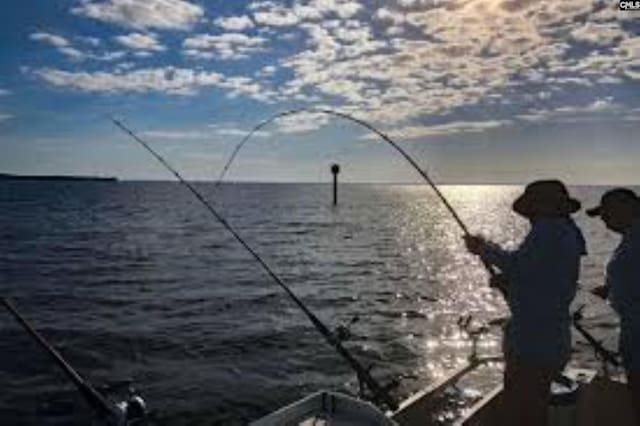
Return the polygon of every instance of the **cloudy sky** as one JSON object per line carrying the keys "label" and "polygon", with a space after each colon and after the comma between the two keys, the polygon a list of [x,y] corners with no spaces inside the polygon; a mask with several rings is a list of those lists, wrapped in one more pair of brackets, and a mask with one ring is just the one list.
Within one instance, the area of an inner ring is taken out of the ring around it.
{"label": "cloudy sky", "polygon": [[[279,111],[308,107],[332,108],[367,120],[399,141],[437,180],[452,182],[521,182],[540,177],[558,176],[572,183],[638,183],[640,177],[640,11],[618,11],[617,0],[289,0],[285,1],[203,0],[4,0],[0,31],[0,173],[113,175],[127,179],[169,179],[169,175],[107,120],[110,114],[120,118],[144,137],[190,178],[215,179],[234,146],[251,127]],[[230,171],[229,179],[322,181],[328,177],[328,163],[340,161],[347,181],[418,181],[394,151],[354,124],[309,113],[274,122],[253,136]]]}

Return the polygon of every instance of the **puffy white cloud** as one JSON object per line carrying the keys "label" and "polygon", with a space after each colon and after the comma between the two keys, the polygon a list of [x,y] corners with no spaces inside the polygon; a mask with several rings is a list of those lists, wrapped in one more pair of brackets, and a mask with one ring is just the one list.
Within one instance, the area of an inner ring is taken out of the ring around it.
{"label": "puffy white cloud", "polygon": [[188,30],[204,16],[204,9],[200,6],[184,0],[108,0],[104,1],[82,0],[80,5],[71,9],[72,13],[79,15],[136,29],[144,29],[148,28]]}
{"label": "puffy white cloud", "polygon": [[29,38],[34,41],[44,42],[56,47],[66,47],[70,46],[70,42],[65,38],[61,36],[49,33],[43,32],[38,32],[30,34]]}
{"label": "puffy white cloud", "polygon": [[251,37],[241,33],[227,33],[220,35],[203,34],[187,38],[183,41],[183,46],[187,48],[208,49],[217,47],[220,43],[244,45],[245,46],[255,46],[262,45],[266,40],[261,37]]}
{"label": "puffy white cloud", "polygon": [[230,59],[240,59],[248,57],[250,54],[264,50],[263,46],[267,40],[262,37],[254,37],[248,36],[242,33],[226,33],[221,35],[201,34],[186,38],[183,42],[184,51],[182,52],[187,56],[202,59],[208,59],[217,58],[225,60]]}
{"label": "puffy white cloud", "polygon": [[288,134],[310,132],[318,129],[329,123],[330,117],[325,114],[308,112],[282,117],[276,121],[276,132]]}
{"label": "puffy white cloud", "polygon": [[235,16],[223,17],[217,18],[214,22],[214,24],[228,31],[240,31],[254,27],[253,21],[248,16],[244,15],[242,16]]}
{"label": "puffy white cloud", "polygon": [[74,59],[81,60],[85,59],[87,57],[84,53],[77,49],[72,47],[62,47],[58,49],[58,51],[69,57]]}
{"label": "puffy white cloud", "polygon": [[253,12],[253,18],[259,24],[277,27],[293,26],[302,22],[315,21],[329,17],[337,17],[343,19],[348,19],[354,17],[363,7],[359,2],[348,0],[309,0],[303,3],[296,3],[291,7],[287,7],[272,1],[265,1],[255,2],[249,7]]}
{"label": "puffy white cloud", "polygon": [[[342,2],[301,1],[288,8],[277,2],[260,2],[254,10],[268,11],[278,10],[278,14],[284,16],[291,12],[298,17],[307,42],[303,49],[280,60],[279,65],[291,71],[293,77],[277,88],[282,99],[319,99],[323,102],[340,103],[342,108],[391,124],[402,124],[424,116],[449,114],[461,107],[515,103],[519,101],[515,91],[527,84],[551,84],[550,90],[575,90],[576,86],[591,87],[597,84],[614,84],[622,78],[640,78],[639,67],[631,64],[640,54],[631,34],[620,23],[593,19],[598,9],[590,2],[569,3],[558,0],[495,0],[399,1],[371,11],[367,19],[356,14],[350,19],[336,19],[337,15],[331,8]],[[572,49],[577,42],[588,42],[579,49]],[[295,12],[306,7],[304,15]]]}
{"label": "puffy white cloud", "polygon": [[128,54],[124,51],[113,51],[109,52],[105,52],[100,54],[96,54],[92,56],[92,58],[101,61],[105,61],[107,62],[121,59]]}
{"label": "puffy white cloud", "polygon": [[82,60],[87,59],[88,55],[77,49],[72,46],[68,39],[55,34],[43,32],[38,32],[30,34],[29,38],[34,41],[45,43],[55,47],[57,51],[70,58],[77,60]]}
{"label": "puffy white cloud", "polygon": [[30,73],[54,86],[70,88],[84,92],[103,93],[115,93],[132,92],[137,93],[160,92],[175,95],[195,95],[200,88],[213,87],[225,90],[228,97],[247,96],[263,102],[271,102],[276,94],[272,91],[262,87],[259,82],[247,77],[235,76],[226,76],[214,71],[196,70],[185,68],[177,68],[168,67],[133,69],[124,69],[118,66],[114,71],[74,72],[49,68],[33,70],[25,69],[24,72]]}
{"label": "puffy white cloud", "polygon": [[136,50],[153,51],[163,51],[167,49],[159,42],[156,35],[152,33],[142,34],[144,33],[131,33],[126,35],[117,36],[113,38],[120,44],[128,48]]}
{"label": "puffy white cloud", "polygon": [[[110,61],[121,58],[127,53],[120,51],[107,52],[101,53],[97,53],[89,51],[83,51],[73,46],[69,40],[61,36],[55,34],[43,32],[32,33],[29,38],[34,41],[45,43],[55,47],[57,51],[71,59],[79,61],[90,59],[101,61]],[[99,47],[101,43],[99,39],[91,37],[77,37],[77,40],[95,47]]]}
{"label": "puffy white cloud", "polygon": [[255,11],[253,15],[254,20],[259,24],[278,27],[291,26],[298,24],[300,22],[300,18],[290,9],[279,5],[271,5],[267,8],[261,8]]}
{"label": "puffy white cloud", "polygon": [[[347,0],[297,0],[293,2],[257,1],[235,16],[220,16],[211,22],[229,33],[188,34],[182,42],[182,54],[187,58],[209,60],[239,60],[274,47],[268,66],[254,67],[251,77],[221,77],[211,84],[185,83],[194,74],[207,75],[207,71],[173,69],[184,82],[178,83],[162,77],[163,68],[135,70],[120,68],[112,72],[72,73],[78,81],[64,83],[79,90],[110,91],[89,88],[98,82],[114,91],[157,91],[188,94],[208,85],[225,90],[230,97],[247,96],[266,102],[279,101],[325,103],[398,129],[404,128],[419,136],[482,131],[506,124],[502,121],[453,121],[447,124],[424,126],[409,126],[413,123],[432,122],[435,115],[443,120],[459,110],[522,103],[515,111],[528,111],[531,120],[544,116],[540,110],[528,110],[530,102],[558,102],[560,92],[593,90],[595,85],[611,85],[640,78],[640,42],[628,20],[616,19],[617,11],[591,0],[577,3],[557,0],[399,0],[382,3]],[[204,15],[197,12],[189,19],[174,15],[166,22],[157,18],[173,5],[195,5],[186,1],[83,0],[75,12],[89,16],[100,13],[103,20],[138,28],[188,28]],[[153,33],[136,31],[128,36],[130,47],[137,46],[129,55],[147,55],[162,48]],[[39,70],[48,82],[61,80],[60,70]],[[159,80],[158,89],[131,80]]]}
{"label": "puffy white cloud", "polygon": [[277,67],[273,65],[268,65],[261,68],[262,69],[258,72],[262,75],[272,75],[277,71]]}
{"label": "puffy white cloud", "polygon": [[574,39],[607,46],[611,45],[616,41],[625,38],[627,34],[620,26],[617,22],[602,23],[586,22],[585,24],[577,27],[572,30],[571,35]]}
{"label": "puffy white cloud", "polygon": [[339,17],[343,19],[351,18],[357,14],[362,8],[362,6],[359,2],[353,1],[325,0],[315,0],[312,4],[324,13],[335,13]]}
{"label": "puffy white cloud", "polygon": [[631,60],[635,59],[640,58],[640,36],[636,36],[634,37],[628,37],[623,40],[619,45],[616,51],[621,54],[627,59]]}
{"label": "puffy white cloud", "polygon": [[224,75],[214,72],[196,71],[183,68],[164,67],[156,68],[137,69],[127,72],[108,72],[104,71],[92,72],[72,72],[47,68],[34,71],[34,73],[45,81],[55,86],[68,87],[87,92],[162,92],[185,95],[192,94],[200,87],[219,85],[224,79]]}
{"label": "puffy white cloud", "polygon": [[385,22],[391,23],[396,25],[405,23],[406,21],[404,13],[396,12],[398,11],[393,11],[385,7],[382,7],[377,10],[374,15],[374,18],[380,21]]}

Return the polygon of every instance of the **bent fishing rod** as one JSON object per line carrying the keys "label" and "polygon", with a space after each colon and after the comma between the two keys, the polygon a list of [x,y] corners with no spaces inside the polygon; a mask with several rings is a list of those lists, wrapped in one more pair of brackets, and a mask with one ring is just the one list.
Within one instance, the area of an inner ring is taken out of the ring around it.
{"label": "bent fishing rod", "polygon": [[195,196],[212,215],[260,265],[263,269],[287,294],[304,313],[329,344],[342,356],[356,373],[360,382],[366,384],[371,392],[373,401],[383,403],[394,412],[398,408],[398,404],[388,391],[388,386],[382,386],[373,378],[368,369],[363,366],[344,346],[339,338],[334,335],[330,330],[293,292],[263,259],[207,200],[194,186],[183,178],[180,173],[159,154],[145,141],[139,137],[119,120],[110,116],[109,118],[115,125],[139,144],[170,172]]}
{"label": "bent fishing rod", "polygon": [[[216,186],[221,184],[226,174],[242,148],[256,132],[279,119],[300,114],[323,114],[338,117],[355,123],[374,133],[396,150],[431,187],[450,213],[455,221],[467,237],[471,235],[467,227],[448,200],[429,176],[406,151],[399,146],[391,137],[364,120],[343,112],[325,108],[301,108],[279,112],[275,114],[254,126],[247,134],[235,147],[228,160],[225,164],[216,183]],[[613,354],[609,352],[586,331],[579,323],[581,316],[581,309],[573,315],[573,325],[605,360],[616,366],[620,365]],[[497,289],[502,295],[506,296],[506,284],[504,275],[500,274],[487,262],[483,259],[479,258],[490,277],[490,286]]]}
{"label": "bent fishing rod", "polygon": [[122,419],[122,413],[101,394],[71,366],[53,346],[46,341],[18,311],[12,303],[7,298],[1,298],[2,303],[10,313],[36,342],[44,349],[74,384],[94,411],[97,413],[98,417],[109,422],[109,424],[120,424]]}
{"label": "bent fishing rod", "polygon": [[[434,191],[437,196],[442,202],[462,231],[465,236],[471,236],[467,226],[462,220],[456,211],[435,183],[429,176],[426,171],[421,168],[414,159],[389,136],[366,121],[343,112],[335,110],[323,108],[301,108],[281,112],[273,115],[252,128],[242,140],[237,144],[228,160],[223,168],[215,186],[220,185],[227,172],[242,148],[257,131],[280,118],[302,114],[323,114],[333,116],[353,122],[365,128],[378,136],[396,150],[427,183]],[[494,278],[498,275],[494,268],[487,262],[482,259],[480,259],[490,276]]]}

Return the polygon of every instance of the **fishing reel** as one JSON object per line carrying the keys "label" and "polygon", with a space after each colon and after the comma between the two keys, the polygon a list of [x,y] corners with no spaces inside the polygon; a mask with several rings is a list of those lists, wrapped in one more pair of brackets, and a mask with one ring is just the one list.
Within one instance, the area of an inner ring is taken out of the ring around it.
{"label": "fishing reel", "polygon": [[336,339],[341,342],[351,339],[352,335],[350,327],[361,319],[356,314],[349,322],[345,324],[341,324],[334,328],[333,334]]}
{"label": "fishing reel", "polygon": [[[384,395],[390,395],[391,392],[401,384],[399,380],[395,378],[385,385],[381,386],[375,393],[371,391],[366,384],[366,380],[357,373],[358,383],[358,395],[361,399],[373,402],[376,406],[381,406],[382,402],[384,405]],[[374,365],[372,364],[367,366],[366,373],[370,375]],[[393,407],[387,407],[389,408],[394,409]]]}
{"label": "fishing reel", "polygon": [[138,390],[133,387],[131,379],[108,383],[100,389],[112,402],[116,412],[117,421],[113,422],[108,422],[108,426],[144,426],[148,425],[148,412],[146,403]]}
{"label": "fishing reel", "polygon": [[129,394],[127,399],[117,404],[118,408],[123,412],[124,422],[124,426],[146,426],[148,423],[148,413],[145,401],[135,389],[129,388],[128,392]]}
{"label": "fishing reel", "polygon": [[482,325],[474,325],[472,315],[464,315],[459,317],[457,323],[458,327],[468,335],[471,340],[472,346],[471,352],[469,356],[469,361],[473,363],[479,359],[478,352],[478,343],[481,337],[485,334],[490,331],[489,327]]}

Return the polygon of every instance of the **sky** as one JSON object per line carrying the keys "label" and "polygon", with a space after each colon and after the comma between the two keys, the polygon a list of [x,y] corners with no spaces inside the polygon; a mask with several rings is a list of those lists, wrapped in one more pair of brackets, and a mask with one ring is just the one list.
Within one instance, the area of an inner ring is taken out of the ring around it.
{"label": "sky", "polygon": [[[216,179],[235,146],[251,128],[279,112],[301,108],[328,108],[353,115],[389,134],[438,182],[511,183],[556,176],[571,184],[631,184],[640,182],[640,11],[620,11],[617,0],[289,0],[285,1],[201,0],[3,0],[0,31],[0,172],[23,174],[64,174],[114,176],[124,179],[172,179],[168,172],[108,120],[116,116],[151,144],[189,179]],[[240,152],[228,175],[228,180],[329,182],[331,162],[341,163],[341,180],[363,182],[419,182],[419,178],[394,150],[360,126],[331,116],[307,113],[279,119],[257,131]]]}

